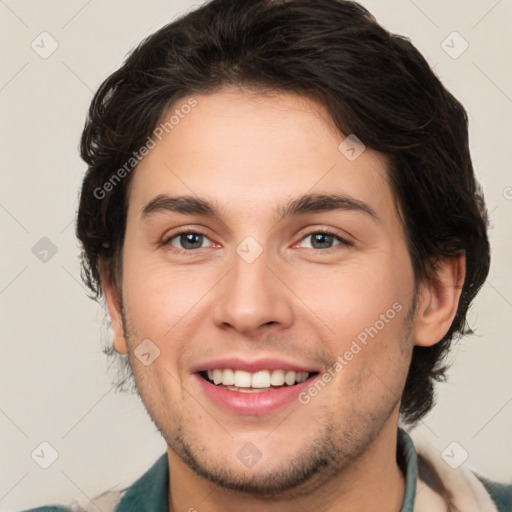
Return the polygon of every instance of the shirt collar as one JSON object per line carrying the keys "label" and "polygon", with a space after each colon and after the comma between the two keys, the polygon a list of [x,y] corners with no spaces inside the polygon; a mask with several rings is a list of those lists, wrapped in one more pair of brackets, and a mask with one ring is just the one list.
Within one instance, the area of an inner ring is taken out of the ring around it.
{"label": "shirt collar", "polygon": [[169,470],[167,453],[164,453],[147,472],[132,485],[128,488],[114,512],[162,512],[168,510],[168,498]]}
{"label": "shirt collar", "polygon": [[408,434],[400,428],[398,429],[397,446],[397,460],[405,478],[405,489],[404,498],[400,512],[413,512],[416,492],[417,478],[418,469],[416,451],[412,440]]}

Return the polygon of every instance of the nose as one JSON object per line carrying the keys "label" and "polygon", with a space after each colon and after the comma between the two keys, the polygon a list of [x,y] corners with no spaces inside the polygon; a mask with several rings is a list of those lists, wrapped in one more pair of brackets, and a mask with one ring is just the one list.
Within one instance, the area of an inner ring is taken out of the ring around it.
{"label": "nose", "polygon": [[221,328],[233,330],[248,337],[269,330],[274,331],[289,327],[293,321],[293,313],[292,294],[285,284],[286,280],[279,273],[275,264],[271,270],[266,253],[264,252],[254,261],[248,262],[235,253],[233,260],[233,268],[219,284],[214,309],[214,323]]}

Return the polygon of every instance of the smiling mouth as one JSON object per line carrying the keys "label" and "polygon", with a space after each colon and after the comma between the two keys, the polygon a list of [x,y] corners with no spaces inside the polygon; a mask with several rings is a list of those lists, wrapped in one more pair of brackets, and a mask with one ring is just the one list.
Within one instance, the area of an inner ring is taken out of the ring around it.
{"label": "smiling mouth", "polygon": [[319,372],[297,372],[290,370],[263,370],[252,373],[247,371],[227,369],[213,369],[215,370],[202,371],[198,373],[202,378],[211,384],[231,391],[245,393],[256,393],[267,392],[297,385],[317,375]]}

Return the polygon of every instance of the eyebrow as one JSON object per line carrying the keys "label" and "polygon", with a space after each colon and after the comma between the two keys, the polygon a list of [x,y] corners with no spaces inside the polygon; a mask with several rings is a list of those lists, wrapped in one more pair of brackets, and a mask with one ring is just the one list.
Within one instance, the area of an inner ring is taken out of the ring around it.
{"label": "eyebrow", "polygon": [[[297,216],[309,213],[316,213],[340,210],[360,212],[378,221],[379,217],[373,208],[363,201],[342,194],[306,194],[277,207],[276,211],[279,217],[279,221],[291,216]],[[182,214],[193,214],[211,217],[220,217],[220,210],[212,203],[206,200],[192,196],[171,196],[160,194],[146,204],[142,209],[142,218],[145,219],[157,213],[168,212]]]}

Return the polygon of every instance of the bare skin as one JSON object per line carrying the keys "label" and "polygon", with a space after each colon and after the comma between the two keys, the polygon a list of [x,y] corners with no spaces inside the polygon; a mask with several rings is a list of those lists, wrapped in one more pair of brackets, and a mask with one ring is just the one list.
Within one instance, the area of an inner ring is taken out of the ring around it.
{"label": "bare skin", "polygon": [[[337,147],[343,139],[320,104],[290,93],[264,95],[226,89],[211,95],[195,95],[198,104],[149,153],[135,171],[130,189],[120,291],[103,275],[102,282],[114,330],[114,346],[119,353],[128,354],[141,398],[167,443],[170,472],[169,511],[219,512],[264,510],[274,512],[363,510],[400,511],[404,494],[404,478],[395,460],[399,404],[414,344],[429,346],[443,338],[455,314],[464,275],[464,257],[440,262],[436,279],[416,286],[403,228],[387,177],[387,162],[384,156],[368,148],[352,162]],[[262,415],[236,414],[210,399],[199,384],[194,368],[219,357],[236,357],[250,361],[271,357],[317,370],[320,378],[360,335],[394,307],[395,314],[317,395],[305,404],[297,400]],[[217,210],[213,216],[199,210],[186,213],[157,208],[144,215],[144,209],[159,195],[203,199]],[[288,203],[304,195],[345,197],[344,208],[331,208],[279,216]],[[147,367],[134,355],[135,348],[147,338],[161,351],[159,357]],[[248,442],[256,447],[262,458],[250,468],[236,456]],[[249,251],[262,251],[250,264],[235,249],[250,236],[257,242]],[[196,234],[194,248],[179,234],[186,230]]]}

